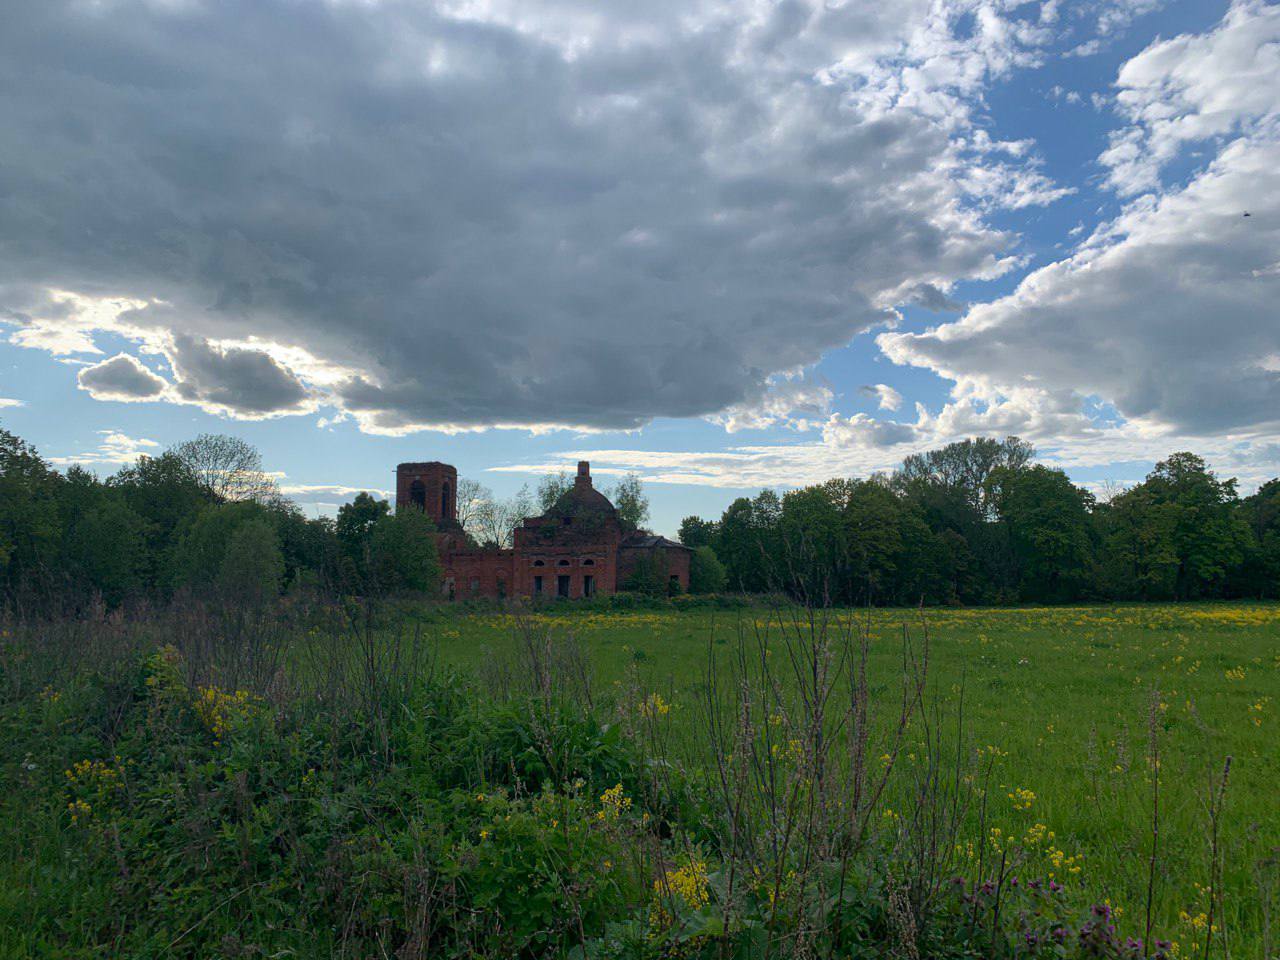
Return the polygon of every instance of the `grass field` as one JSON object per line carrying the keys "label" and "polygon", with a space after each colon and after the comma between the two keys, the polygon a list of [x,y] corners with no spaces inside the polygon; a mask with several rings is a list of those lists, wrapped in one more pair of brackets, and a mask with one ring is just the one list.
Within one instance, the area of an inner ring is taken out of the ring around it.
{"label": "grass field", "polygon": [[[140,617],[0,629],[0,957],[404,956],[662,958],[716,955],[732,941],[751,957],[785,956],[749,944],[790,944],[800,929],[835,931],[846,957],[1275,958],[1280,886],[1280,604],[1227,604],[818,612],[851,646],[812,644],[803,610],[683,604],[635,610],[569,605],[518,615],[476,608],[293,602],[241,623],[235,610],[181,605]],[[812,725],[799,703],[796,650],[851,651],[855,668],[866,636],[866,683],[834,684],[833,708]],[[893,899],[914,882],[932,900],[923,934],[942,952],[904,950]],[[927,634],[928,668],[915,711],[899,735],[905,650],[920,658]],[[724,766],[710,745],[708,716],[718,704],[727,731]],[[841,712],[851,691],[872,704],[865,729]],[[847,874],[836,842],[870,836]],[[869,730],[868,749],[854,752],[848,730]],[[733,941],[713,933],[731,907]]]}
{"label": "grass field", "polygon": [[[1155,896],[1158,927],[1178,938],[1185,956],[1203,938],[1210,880],[1209,797],[1232,758],[1221,827],[1223,903],[1220,916],[1233,956],[1260,955],[1264,888],[1274,874],[1280,839],[1280,606],[1261,604],[1187,604],[915,611],[881,610],[846,615],[869,620],[871,691],[894,701],[904,626],[918,641],[927,626],[930,641],[929,689],[953,715],[963,686],[968,744],[972,754],[995,758],[985,823],[992,848],[1018,843],[1045,868],[1112,902],[1124,916],[1144,909],[1151,847],[1152,792],[1149,738],[1154,719],[1160,752],[1160,832]],[[779,644],[777,624],[768,610],[596,612],[567,608],[535,615],[536,626],[576,640],[588,656],[595,689],[605,702],[655,691],[671,706],[667,719],[676,738],[699,737],[698,707],[709,655],[730,655],[740,637],[768,631],[770,644]],[[423,630],[437,641],[441,661],[480,675],[516,654],[523,635],[510,615],[440,612],[426,617]],[[909,742],[904,760],[917,760]]]}

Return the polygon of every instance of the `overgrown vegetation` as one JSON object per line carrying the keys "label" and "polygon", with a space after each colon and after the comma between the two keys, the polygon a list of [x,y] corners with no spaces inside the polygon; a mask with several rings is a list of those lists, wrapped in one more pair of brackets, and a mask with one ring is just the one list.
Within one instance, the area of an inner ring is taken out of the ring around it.
{"label": "overgrown vegetation", "polygon": [[[930,640],[925,623],[900,640],[898,680],[885,686],[869,671],[870,637],[857,620],[817,609],[781,608],[741,622],[726,646],[708,646],[698,696],[679,708],[634,673],[599,688],[581,645],[525,617],[514,620],[510,658],[489,656],[479,675],[457,675],[442,666],[426,637],[392,608],[289,605],[248,617],[233,605],[187,603],[144,618],[6,623],[0,655],[0,754],[6,786],[0,805],[0,952],[7,956],[786,957],[1112,957],[1222,956],[1227,943],[1220,866],[1206,853],[1203,930],[1174,931],[1167,943],[1140,903],[1113,904],[1081,878],[1077,854],[1035,819],[1016,834],[993,829],[1006,792],[1029,807],[1035,795],[1001,785],[996,753],[969,735],[959,695],[947,710],[929,688]],[[1153,877],[1163,877],[1162,851],[1152,847]]]}

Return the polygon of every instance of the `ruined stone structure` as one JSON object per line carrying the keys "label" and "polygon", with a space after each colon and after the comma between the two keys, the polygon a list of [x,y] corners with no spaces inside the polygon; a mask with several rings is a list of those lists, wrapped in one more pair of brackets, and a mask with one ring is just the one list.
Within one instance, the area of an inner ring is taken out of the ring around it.
{"label": "ruined stone structure", "polygon": [[574,483],[544,515],[528,518],[514,531],[512,549],[477,549],[456,519],[457,473],[455,467],[438,462],[404,463],[397,467],[396,509],[414,508],[424,510],[436,524],[440,559],[443,573],[442,591],[451,598],[576,598],[611,594],[622,588],[639,566],[680,592],[688,590],[691,549],[645,531],[624,531],[612,502],[592,486],[588,462],[581,461]]}

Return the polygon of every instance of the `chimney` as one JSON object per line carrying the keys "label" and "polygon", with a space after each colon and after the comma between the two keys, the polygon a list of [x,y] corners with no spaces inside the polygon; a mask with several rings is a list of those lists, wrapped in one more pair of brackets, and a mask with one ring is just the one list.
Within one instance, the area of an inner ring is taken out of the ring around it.
{"label": "chimney", "polygon": [[577,476],[574,484],[579,487],[590,487],[592,486],[589,470],[589,462],[584,460],[578,462]]}

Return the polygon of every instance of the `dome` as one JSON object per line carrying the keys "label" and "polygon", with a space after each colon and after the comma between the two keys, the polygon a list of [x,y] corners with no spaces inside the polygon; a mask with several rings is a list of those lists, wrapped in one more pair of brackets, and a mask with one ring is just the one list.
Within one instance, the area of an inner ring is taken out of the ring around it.
{"label": "dome", "polygon": [[611,514],[616,513],[616,509],[606,496],[592,487],[576,485],[559,497],[549,512],[560,515],[573,515],[600,512]]}
{"label": "dome", "polygon": [[559,497],[547,514],[561,516],[580,516],[586,514],[603,514],[611,517],[616,516],[616,509],[609,499],[593,487],[589,472],[589,464],[585,461],[580,461],[578,467],[578,472],[572,487]]}

